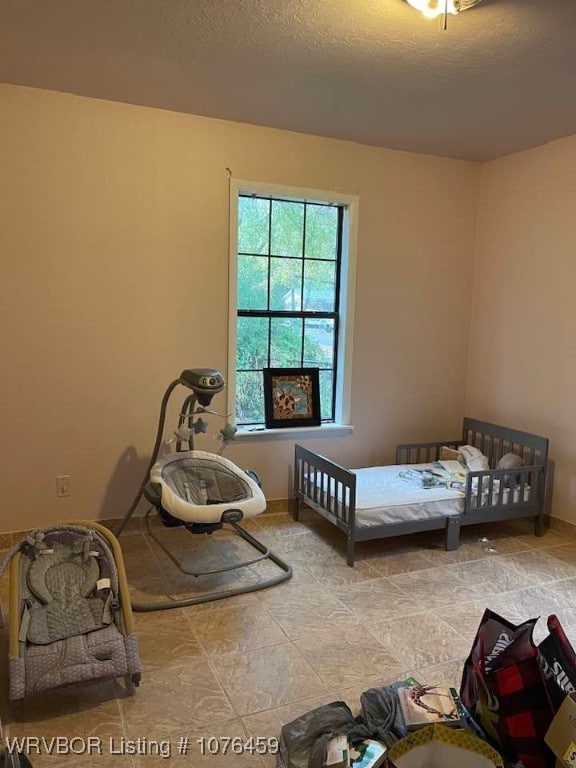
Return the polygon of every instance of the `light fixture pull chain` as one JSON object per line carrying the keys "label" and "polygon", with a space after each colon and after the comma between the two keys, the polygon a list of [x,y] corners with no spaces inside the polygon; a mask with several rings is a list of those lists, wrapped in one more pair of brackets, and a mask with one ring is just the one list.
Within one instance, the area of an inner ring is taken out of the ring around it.
{"label": "light fixture pull chain", "polygon": [[448,0],[445,0],[444,7],[443,21],[442,30],[445,31],[447,30],[448,16]]}

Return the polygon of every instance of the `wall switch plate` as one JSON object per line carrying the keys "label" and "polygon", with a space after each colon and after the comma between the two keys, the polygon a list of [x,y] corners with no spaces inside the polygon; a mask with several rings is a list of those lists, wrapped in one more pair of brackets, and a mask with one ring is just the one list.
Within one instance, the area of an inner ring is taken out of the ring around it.
{"label": "wall switch plate", "polygon": [[62,476],[56,476],[56,487],[57,497],[66,497],[71,495],[71,475],[64,475]]}

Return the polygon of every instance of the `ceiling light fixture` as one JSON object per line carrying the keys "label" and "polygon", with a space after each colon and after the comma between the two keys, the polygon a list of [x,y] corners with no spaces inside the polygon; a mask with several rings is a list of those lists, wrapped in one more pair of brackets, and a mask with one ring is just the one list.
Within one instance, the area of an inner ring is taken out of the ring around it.
{"label": "ceiling light fixture", "polygon": [[477,5],[482,0],[406,0],[412,7],[419,11],[428,18],[436,18],[443,15],[443,28],[446,30],[448,14],[456,15]]}

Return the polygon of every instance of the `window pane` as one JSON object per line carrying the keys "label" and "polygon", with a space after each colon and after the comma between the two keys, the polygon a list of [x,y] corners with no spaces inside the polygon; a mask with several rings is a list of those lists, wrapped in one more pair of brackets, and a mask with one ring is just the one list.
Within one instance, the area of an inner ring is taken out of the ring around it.
{"label": "window pane", "polygon": [[332,407],[333,385],[333,370],[321,370],[319,375],[320,391],[321,413],[321,419],[333,419]]}
{"label": "window pane", "polygon": [[304,309],[306,310],[334,312],[335,308],[336,264],[332,262],[327,262],[311,261],[305,260],[304,267]]}
{"label": "window pane", "polygon": [[237,286],[232,286],[237,292],[236,338],[237,342],[236,361],[229,361],[236,368],[236,421],[238,425],[259,426],[264,425],[264,413],[262,369],[266,367],[284,368],[315,367],[320,371],[321,410],[322,420],[334,420],[334,384],[340,363],[337,359],[339,298],[335,292],[345,291],[347,286],[339,284],[342,208],[339,204],[308,203],[303,199],[284,199],[256,191],[254,195],[245,192],[238,197],[237,221],[238,225]]}
{"label": "window pane", "polygon": [[301,300],[302,270],[302,260],[270,258],[270,310],[279,310],[296,311],[300,310]]}
{"label": "window pane", "polygon": [[242,369],[260,370],[268,365],[268,342],[269,322],[267,318],[255,318],[239,317],[237,329],[237,353],[238,357],[237,368]]}
{"label": "window pane", "polygon": [[333,365],[334,329],[334,325],[332,320],[322,319],[306,319],[305,324],[304,357],[304,365],[312,367],[324,367]]}
{"label": "window pane", "polygon": [[303,239],[304,205],[300,203],[283,202],[274,200],[272,204],[271,245],[270,253],[277,256],[302,257]]}
{"label": "window pane", "polygon": [[305,254],[306,258],[319,258],[335,260],[337,255],[338,208],[333,207],[309,204],[306,210],[306,223]]}
{"label": "window pane", "polygon": [[254,256],[239,255],[238,260],[238,309],[256,309],[267,310],[267,297],[268,259],[264,257]]}
{"label": "window pane", "polygon": [[265,423],[264,408],[263,385],[263,376],[261,371],[256,372],[238,372],[236,380],[236,421],[240,424],[261,424]]}
{"label": "window pane", "polygon": [[302,319],[296,318],[273,318],[271,322],[271,340],[270,367],[277,367],[284,368],[301,366],[302,350]]}
{"label": "window pane", "polygon": [[269,222],[270,200],[248,197],[240,197],[238,203],[238,253],[269,254]]}

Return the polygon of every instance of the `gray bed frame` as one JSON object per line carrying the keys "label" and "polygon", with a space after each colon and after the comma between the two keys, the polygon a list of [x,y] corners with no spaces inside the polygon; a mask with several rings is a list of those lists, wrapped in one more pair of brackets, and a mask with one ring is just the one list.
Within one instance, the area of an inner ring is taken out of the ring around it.
{"label": "gray bed frame", "polygon": [[[347,564],[353,568],[356,542],[398,536],[422,531],[445,530],[445,544],[447,551],[458,548],[460,526],[489,522],[531,517],[535,520],[535,535],[540,536],[545,532],[544,507],[545,485],[548,454],[548,438],[465,417],[463,421],[462,435],[459,440],[397,445],[395,464],[414,464],[437,461],[443,446],[454,448],[467,444],[478,448],[488,457],[490,470],[469,472],[467,476],[463,514],[454,516],[443,516],[415,521],[366,526],[356,526],[356,473],[300,445],[295,445],[294,489],[292,510],[294,518],[298,519],[302,503],[339,528],[347,536]],[[500,458],[509,451],[524,457],[525,465],[513,470],[519,493],[510,493],[504,501],[505,482],[500,482],[494,491],[495,481],[510,478],[511,470],[499,470],[495,468]],[[473,492],[473,479],[478,478],[478,488],[488,487],[487,499],[496,503],[487,505],[485,495]]]}

